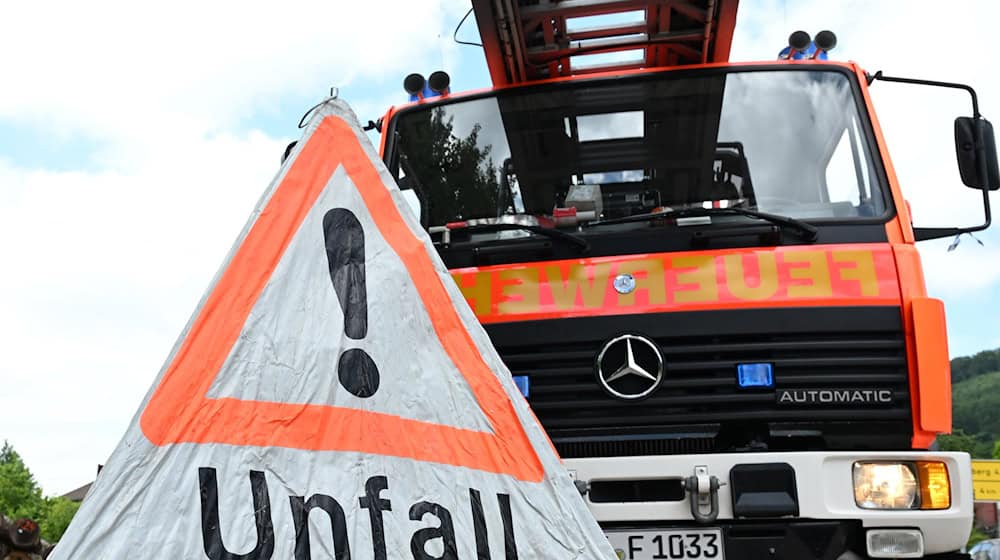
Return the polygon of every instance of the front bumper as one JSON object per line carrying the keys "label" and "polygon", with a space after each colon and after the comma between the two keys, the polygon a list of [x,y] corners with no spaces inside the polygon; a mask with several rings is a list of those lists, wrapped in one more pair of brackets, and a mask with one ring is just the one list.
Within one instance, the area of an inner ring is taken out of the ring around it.
{"label": "front bumper", "polygon": [[[729,482],[731,467],[738,465],[784,463],[794,469],[798,508],[798,515],[781,517],[782,527],[807,521],[839,521],[849,528],[852,522],[860,523],[860,530],[882,527],[919,529],[923,533],[925,555],[957,551],[966,543],[973,519],[973,495],[969,455],[962,453],[917,452],[768,452],[763,453],[714,454],[565,459],[565,466],[576,479],[590,484],[603,481],[630,481],[680,479],[692,476],[700,466],[723,482]],[[918,460],[943,461],[947,466],[951,490],[951,507],[943,510],[868,510],[857,507],[854,501],[852,468],[855,461],[914,461]],[[589,492],[585,498],[599,523],[606,527],[641,526],[689,526],[695,523],[687,496],[661,501],[595,502]],[[732,527],[745,527],[738,531],[745,534],[748,521],[734,517],[731,486],[727,484],[718,489],[718,514],[714,525],[727,527],[727,540]],[[749,521],[756,523],[775,521],[758,518]]]}

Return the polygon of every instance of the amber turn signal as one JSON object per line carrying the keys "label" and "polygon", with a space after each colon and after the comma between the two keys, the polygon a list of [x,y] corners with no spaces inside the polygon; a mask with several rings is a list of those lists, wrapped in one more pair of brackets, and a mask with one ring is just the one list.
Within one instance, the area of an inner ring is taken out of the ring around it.
{"label": "amber turn signal", "polygon": [[931,510],[946,509],[950,507],[950,482],[946,465],[942,462],[918,461],[917,465],[921,499],[920,504],[920,509]]}

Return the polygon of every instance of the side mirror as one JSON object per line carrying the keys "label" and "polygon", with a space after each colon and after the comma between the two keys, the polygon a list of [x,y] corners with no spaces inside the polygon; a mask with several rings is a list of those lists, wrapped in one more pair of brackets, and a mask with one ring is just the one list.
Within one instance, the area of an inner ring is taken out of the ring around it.
{"label": "side mirror", "polygon": [[1000,171],[998,163],[996,146],[992,124],[983,118],[960,117],[955,120],[954,128],[956,153],[961,179],[966,186],[979,190],[1000,190]]}
{"label": "side mirror", "polygon": [[1000,170],[998,170],[997,153],[992,125],[981,117],[977,94],[973,88],[965,84],[886,76],[880,71],[868,76],[869,86],[876,80],[926,86],[964,90],[970,95],[973,117],[960,117],[956,119],[954,125],[956,152],[959,170],[964,184],[982,192],[984,220],[981,225],[965,227],[913,227],[913,233],[916,241],[941,238],[982,231],[988,228],[992,222],[989,191],[1000,189]]}

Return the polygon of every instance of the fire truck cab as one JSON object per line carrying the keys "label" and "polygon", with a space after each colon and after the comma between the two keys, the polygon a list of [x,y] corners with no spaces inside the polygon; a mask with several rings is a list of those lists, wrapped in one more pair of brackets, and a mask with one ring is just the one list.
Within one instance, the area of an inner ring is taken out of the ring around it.
{"label": "fire truck cab", "polygon": [[[833,34],[793,35],[778,60],[755,63],[728,62],[737,1],[473,0],[494,88],[465,94],[451,93],[446,75],[407,78],[412,103],[391,109],[381,122],[383,157],[615,548],[622,559],[958,558],[973,519],[969,455],[932,451],[933,438],[951,428],[950,378],[943,304],[927,295],[914,242],[978,229],[914,229],[868,93],[873,79],[972,89],[966,86],[871,75],[854,63],[829,61]],[[955,120],[960,175],[967,186],[982,190],[989,225],[988,191],[1000,187],[991,125],[980,116],[973,91],[973,116]]]}

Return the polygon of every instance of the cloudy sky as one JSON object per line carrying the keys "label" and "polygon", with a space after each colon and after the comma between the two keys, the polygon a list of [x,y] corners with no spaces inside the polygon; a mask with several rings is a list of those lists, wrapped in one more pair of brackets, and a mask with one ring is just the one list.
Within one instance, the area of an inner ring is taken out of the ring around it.
{"label": "cloudy sky", "polygon": [[[277,171],[283,148],[299,135],[296,126],[302,113],[335,86],[363,120],[378,118],[390,104],[405,100],[400,85],[404,74],[445,68],[453,77],[454,91],[490,85],[480,49],[453,44],[452,30],[469,6],[468,0],[402,1],[177,2],[157,4],[110,0],[75,1],[5,3],[0,10],[0,48],[4,70],[0,88],[0,433],[23,455],[47,494],[61,494],[89,481],[117,443],[188,318],[260,194]],[[1000,51],[991,25],[1000,19],[1000,5],[990,1],[941,3],[898,0],[804,2],[742,1],[732,60],[772,60],[792,30],[833,29],[841,41],[834,58],[853,61],[888,74],[972,83],[979,90],[984,116],[1000,115],[1000,78],[994,71]],[[976,193],[961,186],[953,161],[952,118],[969,112],[967,100],[958,94],[876,84],[877,107],[917,223],[932,225],[969,224],[982,216]],[[966,237],[956,252],[946,252],[948,241],[921,244],[930,292],[947,302],[952,356],[1000,346],[1000,231],[979,235],[985,247]],[[459,36],[476,41],[475,23],[470,20]]]}

